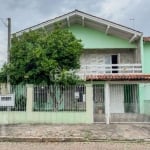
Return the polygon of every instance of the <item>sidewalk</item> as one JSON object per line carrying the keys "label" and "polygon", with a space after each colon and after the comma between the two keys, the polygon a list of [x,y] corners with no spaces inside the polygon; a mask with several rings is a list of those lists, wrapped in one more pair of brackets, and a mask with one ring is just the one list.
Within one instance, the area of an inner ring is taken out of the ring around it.
{"label": "sidewalk", "polygon": [[35,125],[24,124],[22,125],[1,125],[0,128],[0,141],[14,142],[18,141],[23,142],[48,142],[73,141],[77,142],[88,141],[116,141],[145,142],[150,142],[150,124],[112,124],[108,125],[104,124],[90,124],[66,125],[62,124],[62,125],[55,124]]}

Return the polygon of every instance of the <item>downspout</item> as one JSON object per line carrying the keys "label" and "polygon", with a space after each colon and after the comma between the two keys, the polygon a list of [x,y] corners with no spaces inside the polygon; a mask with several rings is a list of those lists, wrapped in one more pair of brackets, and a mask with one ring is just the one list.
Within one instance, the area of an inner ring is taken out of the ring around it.
{"label": "downspout", "polygon": [[144,55],[143,42],[143,33],[140,38],[140,49],[141,61],[142,69],[142,73],[144,73]]}

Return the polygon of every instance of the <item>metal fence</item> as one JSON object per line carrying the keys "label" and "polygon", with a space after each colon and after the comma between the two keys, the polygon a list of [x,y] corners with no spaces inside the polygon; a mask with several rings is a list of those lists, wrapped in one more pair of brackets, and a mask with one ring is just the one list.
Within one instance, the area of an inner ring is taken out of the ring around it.
{"label": "metal fence", "polygon": [[65,85],[67,86],[61,85],[49,85],[51,86],[40,85],[36,86],[35,84],[33,93],[34,98],[33,111],[72,111],[86,111],[86,90],[84,85]]}
{"label": "metal fence", "polygon": [[104,91],[105,93],[104,88],[104,84],[94,84],[93,87],[93,95],[94,109],[93,108],[94,114],[94,122],[105,122],[105,102]]}
{"label": "metal fence", "polygon": [[110,87],[110,122],[150,122],[150,115],[146,115],[141,109],[140,111],[140,106],[142,109],[142,107],[144,108],[147,107],[142,104],[142,100],[140,100],[140,94],[142,94],[143,93],[139,93],[139,85],[137,84],[111,84]]}
{"label": "metal fence", "polygon": [[26,107],[27,95],[26,86],[24,85],[13,85],[1,84],[0,87],[0,111],[26,111]]}
{"label": "metal fence", "polygon": [[[0,84],[0,117],[3,123],[11,121],[11,123],[33,122],[32,117],[35,117],[34,122],[39,123],[44,122],[44,118],[48,122],[61,122],[61,118],[63,122],[77,122],[82,123],[87,121],[92,122],[94,118],[94,122],[107,122],[109,117],[110,124],[111,123],[126,122],[130,123],[131,122],[150,122],[150,86],[140,86],[140,84],[120,83],[114,83],[98,83],[86,85],[37,85],[12,85]],[[81,117],[83,121],[80,120],[80,116]]]}

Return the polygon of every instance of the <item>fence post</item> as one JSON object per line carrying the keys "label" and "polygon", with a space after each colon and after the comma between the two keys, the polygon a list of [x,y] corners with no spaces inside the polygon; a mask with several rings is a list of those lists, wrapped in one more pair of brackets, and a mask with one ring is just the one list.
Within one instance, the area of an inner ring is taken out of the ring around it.
{"label": "fence post", "polygon": [[106,120],[106,124],[110,124],[110,87],[109,83],[106,82],[105,85],[105,114]]}
{"label": "fence post", "polygon": [[91,124],[92,122],[93,124],[93,88],[92,84],[86,84],[86,106],[87,116]]}
{"label": "fence post", "polygon": [[27,84],[27,102],[26,109],[27,115],[27,119],[30,120],[29,118],[32,112],[33,104],[33,85],[31,84]]}

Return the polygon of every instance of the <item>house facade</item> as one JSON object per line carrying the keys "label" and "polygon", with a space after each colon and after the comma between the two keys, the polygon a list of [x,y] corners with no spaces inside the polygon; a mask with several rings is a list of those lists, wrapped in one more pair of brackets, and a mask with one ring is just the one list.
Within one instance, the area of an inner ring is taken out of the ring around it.
{"label": "house facade", "polygon": [[[150,77],[150,69],[149,65],[150,51],[150,43],[149,38],[144,38],[142,33],[133,29],[129,28],[89,14],[76,10],[64,15],[23,30],[15,33],[18,36],[22,34],[23,32],[27,32],[31,30],[35,30],[39,28],[43,28],[51,30],[56,22],[61,22],[63,26],[73,33],[77,39],[81,39],[84,49],[80,59],[80,69],[76,70],[76,74],[82,79],[86,81],[86,88],[85,92],[81,92],[78,94],[75,90],[74,93],[75,97],[81,97],[85,100],[78,100],[77,106],[79,103],[85,107],[86,112],[76,112],[75,115],[78,118],[73,121],[69,121],[71,117],[74,116],[72,112],[57,113],[56,117],[56,121],[55,118],[54,111],[51,115],[53,120],[49,119],[48,114],[42,114],[42,116],[46,115],[49,122],[59,123],[60,122],[58,118],[65,118],[65,121],[62,121],[62,123],[83,123],[104,122],[108,123],[115,122],[150,122],[150,110],[149,112],[150,104],[150,83],[149,85]],[[27,106],[30,110],[33,105],[30,101]],[[38,115],[34,111],[33,118],[36,118]],[[29,88],[29,92],[33,92],[31,88]],[[86,106],[81,103],[85,103],[86,101]],[[29,94],[28,97],[32,97]]]}

